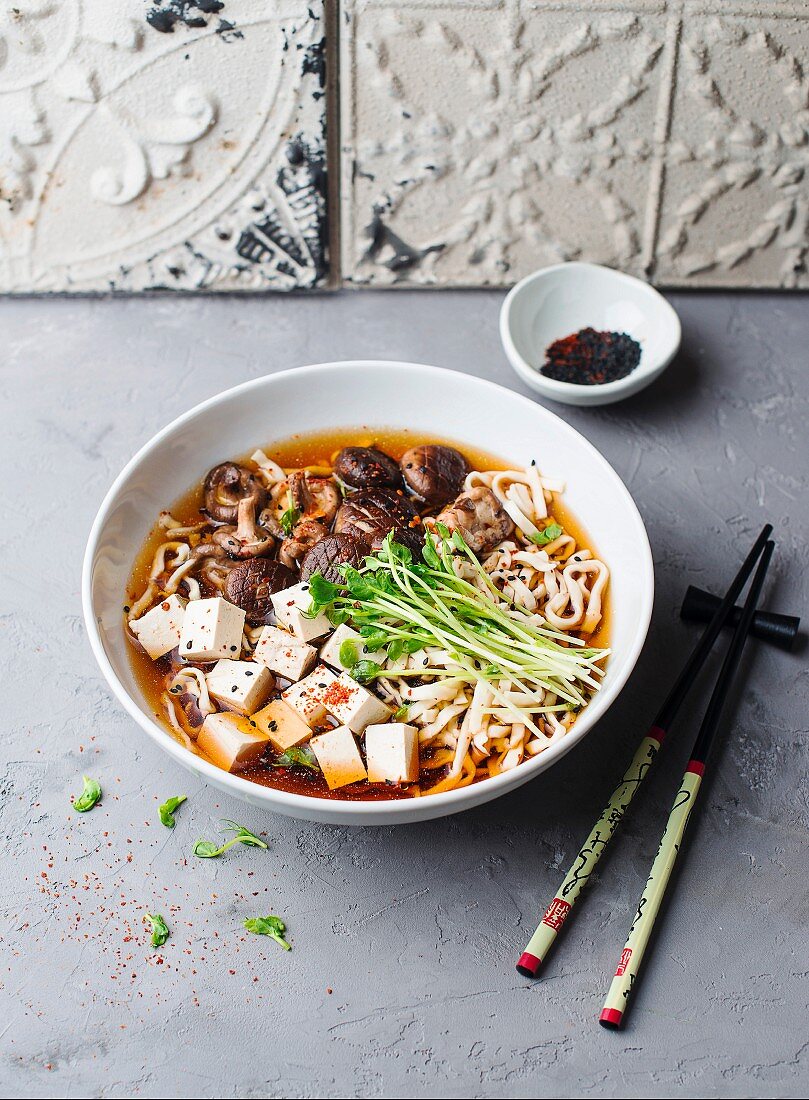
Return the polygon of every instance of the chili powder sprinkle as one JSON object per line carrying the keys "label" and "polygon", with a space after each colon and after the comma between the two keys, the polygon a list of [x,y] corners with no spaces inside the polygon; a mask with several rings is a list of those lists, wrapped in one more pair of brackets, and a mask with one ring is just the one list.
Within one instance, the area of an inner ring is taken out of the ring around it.
{"label": "chili powder sprinkle", "polygon": [[589,326],[550,344],[545,352],[546,360],[539,373],[561,382],[583,385],[599,385],[615,381],[627,376],[638,366],[641,355],[641,344],[625,333],[596,331]]}

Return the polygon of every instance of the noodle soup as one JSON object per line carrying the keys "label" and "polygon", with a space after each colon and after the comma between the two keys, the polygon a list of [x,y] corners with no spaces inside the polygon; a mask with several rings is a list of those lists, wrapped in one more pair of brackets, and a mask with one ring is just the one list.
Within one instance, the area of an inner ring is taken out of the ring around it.
{"label": "noodle soup", "polygon": [[473,783],[515,768],[566,735],[598,687],[606,659],[608,570],[563,504],[563,484],[545,479],[537,465],[520,470],[467,446],[396,431],[359,429],[291,439],[216,467],[159,518],[132,571],[125,623],[135,672],[156,716],[191,751],[258,783],[301,794],[353,800],[419,797]]}

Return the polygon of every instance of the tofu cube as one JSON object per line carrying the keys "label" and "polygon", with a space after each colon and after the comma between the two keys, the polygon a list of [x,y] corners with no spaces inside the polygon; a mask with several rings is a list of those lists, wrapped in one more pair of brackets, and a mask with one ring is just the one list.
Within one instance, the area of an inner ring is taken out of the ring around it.
{"label": "tofu cube", "polygon": [[296,637],[305,642],[320,638],[331,630],[331,625],[326,614],[322,612],[314,618],[307,618],[304,613],[311,608],[311,599],[308,582],[301,582],[272,595],[271,599],[276,617],[279,623],[293,633]]}
{"label": "tofu cube", "polygon": [[329,788],[334,789],[366,778],[367,773],[353,733],[347,726],[341,726],[310,738],[310,744]]}
{"label": "tofu cube", "polygon": [[221,659],[205,677],[210,695],[219,702],[245,715],[251,715],[266,701],[274,687],[274,677],[266,666],[249,661]]}
{"label": "tofu cube", "polygon": [[179,647],[180,657],[190,661],[210,661],[225,657],[236,659],[240,658],[245,617],[245,611],[219,597],[191,601],[186,608]]}
{"label": "tofu cube", "polygon": [[315,648],[295,637],[285,630],[272,626],[264,626],[253,654],[255,661],[259,662],[276,673],[292,681],[298,681],[313,668],[317,660],[317,652]]}
{"label": "tofu cube", "polygon": [[370,724],[383,722],[391,716],[391,709],[376,696],[344,672],[339,675],[326,689],[323,699],[326,710],[344,725],[348,726],[354,733],[360,733]]}
{"label": "tofu cube", "polygon": [[156,660],[179,646],[187,601],[174,593],[152,608],[139,618],[129,623],[130,628],[150,658]]}
{"label": "tofu cube", "polygon": [[383,724],[369,725],[365,731],[365,748],[369,783],[408,783],[417,781],[419,777],[419,749],[417,727],[396,721]]}
{"label": "tofu cube", "polygon": [[326,641],[321,648],[319,657],[322,661],[340,671],[347,671],[351,666],[343,663],[340,659],[340,650],[344,642],[348,641],[353,642],[357,656],[357,660],[370,660],[382,665],[386,658],[386,652],[382,650],[370,652],[366,650],[364,637],[347,625],[342,623]]}
{"label": "tofu cube", "polygon": [[282,692],[282,699],[297,712],[304,722],[312,728],[324,719],[327,713],[324,697],[327,691],[337,678],[326,666],[321,664],[306,677]]}
{"label": "tofu cube", "polygon": [[236,772],[258,760],[267,747],[268,739],[247,717],[227,712],[218,712],[206,716],[197,736],[197,745],[210,759],[216,765],[230,772]]}
{"label": "tofu cube", "polygon": [[282,752],[291,747],[303,744],[311,738],[312,730],[297,712],[281,699],[276,699],[253,715],[253,720],[258,728],[265,734],[276,751]]}

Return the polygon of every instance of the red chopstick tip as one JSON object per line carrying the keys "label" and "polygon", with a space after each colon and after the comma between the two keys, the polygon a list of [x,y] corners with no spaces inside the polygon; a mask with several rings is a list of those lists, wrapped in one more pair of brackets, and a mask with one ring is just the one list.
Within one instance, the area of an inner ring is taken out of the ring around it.
{"label": "red chopstick tip", "polygon": [[541,964],[541,959],[528,952],[524,952],[521,956],[516,966],[517,971],[524,977],[532,978],[536,976]]}
{"label": "red chopstick tip", "polygon": [[610,1008],[604,1008],[601,1013],[599,1020],[600,1025],[609,1029],[618,1029],[622,1026],[623,1016],[623,1012],[619,1010]]}
{"label": "red chopstick tip", "polygon": [[693,759],[689,761],[685,771],[693,773],[702,776],[705,770],[705,764],[701,761]]}
{"label": "red chopstick tip", "polygon": [[648,736],[658,741],[659,744],[662,744],[666,735],[666,731],[658,726],[654,725],[649,728]]}

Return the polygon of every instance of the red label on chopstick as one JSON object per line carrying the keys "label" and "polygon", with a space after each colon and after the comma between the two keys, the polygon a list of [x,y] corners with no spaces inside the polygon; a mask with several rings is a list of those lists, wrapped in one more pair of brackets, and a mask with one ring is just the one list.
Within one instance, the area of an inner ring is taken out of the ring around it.
{"label": "red label on chopstick", "polygon": [[555,897],[549,906],[543,918],[542,922],[557,931],[561,928],[571,908],[569,903],[560,898]]}
{"label": "red label on chopstick", "polygon": [[632,949],[628,947],[625,947],[622,952],[621,958],[615,973],[615,976],[623,976],[629,964],[632,954]]}

